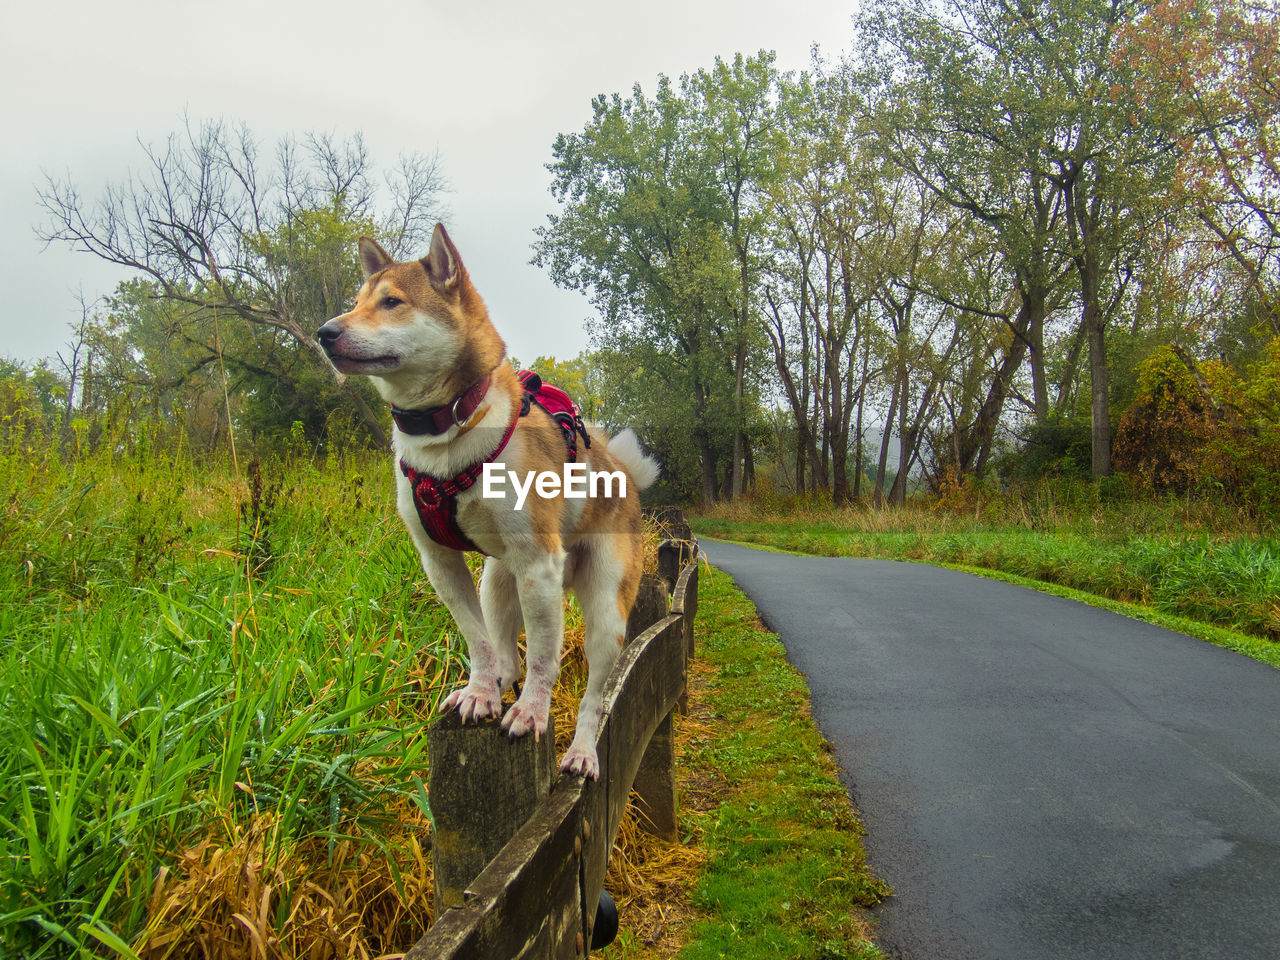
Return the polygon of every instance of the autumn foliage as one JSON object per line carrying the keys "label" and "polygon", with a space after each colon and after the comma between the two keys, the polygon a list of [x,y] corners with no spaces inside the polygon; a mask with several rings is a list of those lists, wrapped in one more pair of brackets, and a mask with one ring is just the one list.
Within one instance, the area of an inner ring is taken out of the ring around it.
{"label": "autumn foliage", "polygon": [[1280,336],[1271,342],[1260,359],[1240,371],[1215,360],[1194,371],[1170,348],[1159,349],[1140,366],[1137,397],[1120,419],[1115,443],[1115,464],[1141,485],[1160,491],[1215,492],[1257,512],[1270,513],[1280,508]]}

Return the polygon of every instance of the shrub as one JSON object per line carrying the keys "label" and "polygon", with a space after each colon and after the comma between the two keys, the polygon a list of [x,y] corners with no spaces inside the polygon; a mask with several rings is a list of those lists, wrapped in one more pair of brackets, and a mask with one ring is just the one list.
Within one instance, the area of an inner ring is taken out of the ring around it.
{"label": "shrub", "polygon": [[1120,419],[1113,448],[1113,465],[1117,470],[1130,474],[1152,489],[1185,491],[1206,480],[1205,449],[1214,434],[1209,405],[1186,366],[1169,347],[1161,347],[1138,368],[1138,387],[1135,399]]}
{"label": "shrub", "polygon": [[1259,515],[1273,515],[1280,507],[1280,337],[1265,349],[1262,359],[1248,366],[1243,377],[1231,367],[1213,360],[1203,365],[1203,386],[1170,347],[1157,350],[1139,369],[1138,391],[1135,400],[1121,418],[1113,452],[1116,469],[1129,473],[1142,488],[1190,493],[1197,489],[1225,497]]}
{"label": "shrub", "polygon": [[1027,480],[1048,477],[1080,478],[1089,476],[1092,462],[1091,444],[1092,440],[1091,424],[1088,419],[1053,414],[1032,425],[1022,448],[1003,457],[996,466],[1001,476],[1011,479]]}

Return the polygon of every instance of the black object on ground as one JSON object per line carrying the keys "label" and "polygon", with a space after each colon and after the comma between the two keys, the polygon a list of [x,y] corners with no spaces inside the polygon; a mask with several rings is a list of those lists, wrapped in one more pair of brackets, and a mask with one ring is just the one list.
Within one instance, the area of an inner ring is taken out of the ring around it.
{"label": "black object on ground", "polygon": [[617,936],[619,925],[619,914],[614,900],[607,891],[601,890],[595,921],[592,933],[591,950],[601,949],[611,944]]}

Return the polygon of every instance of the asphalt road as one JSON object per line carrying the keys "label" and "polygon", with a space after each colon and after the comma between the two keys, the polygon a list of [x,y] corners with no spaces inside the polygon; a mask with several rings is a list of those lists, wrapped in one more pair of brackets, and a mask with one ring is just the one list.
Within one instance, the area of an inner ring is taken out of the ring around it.
{"label": "asphalt road", "polygon": [[848,787],[866,826],[869,863],[897,892],[880,910],[878,942],[900,960],[1172,960],[1180,958],[1280,959],[1280,671],[1192,638],[1075,602],[946,569],[888,561],[791,557],[704,540],[706,556],[746,591],[809,682],[815,720],[836,751]]}

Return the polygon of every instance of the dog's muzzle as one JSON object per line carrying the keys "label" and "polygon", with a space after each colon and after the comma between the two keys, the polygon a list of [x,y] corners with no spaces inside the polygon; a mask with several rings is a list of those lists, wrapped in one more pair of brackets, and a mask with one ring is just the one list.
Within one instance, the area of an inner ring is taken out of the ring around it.
{"label": "dog's muzzle", "polygon": [[316,333],[316,338],[319,342],[327,354],[332,355],[333,349],[343,332],[342,328],[332,320],[327,322],[318,329]]}

